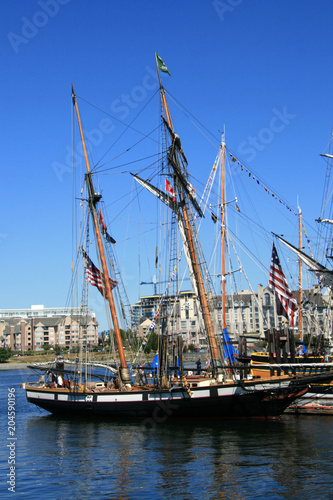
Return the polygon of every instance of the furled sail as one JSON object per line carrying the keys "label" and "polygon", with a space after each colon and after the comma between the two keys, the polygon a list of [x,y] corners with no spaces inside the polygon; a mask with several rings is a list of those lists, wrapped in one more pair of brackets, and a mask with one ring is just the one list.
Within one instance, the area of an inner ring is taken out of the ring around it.
{"label": "furled sail", "polygon": [[333,286],[333,271],[328,269],[322,265],[314,259],[303,252],[285,240],[281,237],[273,233],[281,242],[291,250],[308,266],[310,271],[314,272],[319,281],[321,285],[326,286],[332,288]]}

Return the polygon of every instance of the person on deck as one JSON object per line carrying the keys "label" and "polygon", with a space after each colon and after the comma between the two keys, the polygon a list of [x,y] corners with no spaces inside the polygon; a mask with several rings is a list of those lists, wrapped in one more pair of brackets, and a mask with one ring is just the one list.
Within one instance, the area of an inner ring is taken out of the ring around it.
{"label": "person on deck", "polygon": [[201,361],[200,359],[196,362],[197,368],[197,375],[200,375],[201,371]]}
{"label": "person on deck", "polygon": [[48,382],[49,387],[56,387],[57,383],[57,377],[53,372],[49,371],[46,372],[50,379],[49,384]]}
{"label": "person on deck", "polygon": [[57,383],[58,387],[63,387],[63,379],[61,375],[59,374],[57,378]]}
{"label": "person on deck", "polygon": [[211,371],[211,361],[208,355],[206,359],[206,365],[205,363],[204,369],[207,373]]}
{"label": "person on deck", "polygon": [[297,351],[297,355],[301,357],[304,355],[304,348],[302,347],[304,347],[302,344],[298,346]]}

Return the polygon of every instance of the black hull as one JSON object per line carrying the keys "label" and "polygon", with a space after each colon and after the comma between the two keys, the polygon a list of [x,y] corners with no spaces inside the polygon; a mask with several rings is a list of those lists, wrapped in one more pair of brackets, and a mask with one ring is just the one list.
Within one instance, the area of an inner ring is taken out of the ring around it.
{"label": "black hull", "polygon": [[[26,388],[28,401],[51,413],[65,417],[100,417],[110,419],[147,419],[157,423],[172,419],[222,419],[277,419],[293,401],[304,394],[308,390],[305,386],[268,389],[245,389],[236,385],[227,390],[221,386],[213,386],[203,389],[193,390],[191,398],[186,391],[160,391],[136,392],[137,401],[127,401],[127,393],[106,393],[102,394],[80,393],[75,395],[62,392],[50,391],[46,392],[31,388]],[[114,399],[108,402],[107,399]]]}
{"label": "black hull", "polygon": [[311,384],[311,385],[307,394],[306,395],[309,399],[311,398],[315,398],[328,399],[333,400],[333,385],[327,384]]}
{"label": "black hull", "polygon": [[322,385],[317,384],[319,385],[311,385],[310,390],[309,388],[309,393],[323,393],[333,396],[333,386],[331,385],[320,384]]}

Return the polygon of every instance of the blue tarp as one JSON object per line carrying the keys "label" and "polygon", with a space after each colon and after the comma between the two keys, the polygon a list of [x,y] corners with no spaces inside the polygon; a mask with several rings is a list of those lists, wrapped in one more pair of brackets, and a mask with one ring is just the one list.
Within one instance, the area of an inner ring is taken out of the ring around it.
{"label": "blue tarp", "polygon": [[158,354],[155,354],[155,355],[152,362],[152,368],[157,368],[159,365],[158,358]]}
{"label": "blue tarp", "polygon": [[227,329],[223,329],[222,337],[223,343],[223,351],[224,359],[230,363],[232,363],[236,361],[234,356],[236,355],[234,354],[238,354],[238,352],[233,346],[230,340],[229,333],[228,335]]}

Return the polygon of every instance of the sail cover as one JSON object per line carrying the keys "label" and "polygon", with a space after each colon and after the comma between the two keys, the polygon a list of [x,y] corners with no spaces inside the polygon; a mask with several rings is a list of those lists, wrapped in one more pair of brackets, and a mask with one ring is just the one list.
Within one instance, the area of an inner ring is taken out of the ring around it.
{"label": "sail cover", "polygon": [[227,362],[232,363],[236,362],[235,355],[239,353],[237,351],[233,346],[228,333],[227,329],[223,329],[222,335],[223,349],[224,360],[229,361]]}
{"label": "sail cover", "polygon": [[318,280],[320,285],[326,286],[332,288],[333,286],[333,271],[328,269],[306,254],[285,240],[281,237],[273,233],[281,242],[291,250],[308,266],[310,271],[314,272]]}

